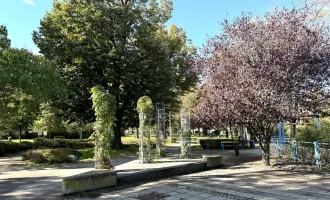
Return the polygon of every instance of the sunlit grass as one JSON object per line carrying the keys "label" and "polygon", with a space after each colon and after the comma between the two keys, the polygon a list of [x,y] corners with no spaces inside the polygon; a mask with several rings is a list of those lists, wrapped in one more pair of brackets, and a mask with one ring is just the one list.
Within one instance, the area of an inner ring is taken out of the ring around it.
{"label": "sunlit grass", "polygon": [[[137,153],[138,151],[138,147],[134,146],[128,146],[130,147],[126,147],[123,149],[115,150],[111,150],[110,153],[110,158],[113,159],[118,158],[124,156],[133,155]],[[95,148],[87,148],[85,149],[78,149],[78,150],[82,155],[80,161],[84,162],[89,161],[94,161]]]}

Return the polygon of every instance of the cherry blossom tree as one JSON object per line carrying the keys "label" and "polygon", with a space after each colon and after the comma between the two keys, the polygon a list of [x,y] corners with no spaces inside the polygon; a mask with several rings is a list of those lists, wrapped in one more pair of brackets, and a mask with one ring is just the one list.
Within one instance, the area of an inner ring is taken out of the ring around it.
{"label": "cherry blossom tree", "polygon": [[[307,8],[297,8],[280,10],[276,8],[273,12],[267,13],[262,19],[249,14],[243,14],[231,22],[225,20],[221,23],[222,29],[221,34],[217,35],[209,40],[196,59],[195,64],[204,82],[199,95],[197,110],[198,119],[209,126],[230,125],[246,126],[249,132],[255,136],[262,150],[264,164],[269,165],[269,146],[271,134],[277,123],[281,120],[293,121],[302,116],[319,112],[322,107],[327,102],[330,72],[330,56],[329,27],[325,24],[317,21],[311,22]],[[259,135],[263,138],[261,142]]]}

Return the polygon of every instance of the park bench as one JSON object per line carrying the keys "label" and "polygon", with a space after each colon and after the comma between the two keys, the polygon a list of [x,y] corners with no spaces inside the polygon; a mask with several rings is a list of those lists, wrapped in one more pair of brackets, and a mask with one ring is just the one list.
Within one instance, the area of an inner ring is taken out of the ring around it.
{"label": "park bench", "polygon": [[[221,149],[223,150],[226,148],[224,147],[229,147],[233,148],[233,142],[231,141],[221,141]],[[241,142],[239,145],[240,149],[243,149],[244,147],[244,146]]]}
{"label": "park bench", "polygon": [[55,141],[57,139],[65,139],[65,137],[63,136],[54,136]]}

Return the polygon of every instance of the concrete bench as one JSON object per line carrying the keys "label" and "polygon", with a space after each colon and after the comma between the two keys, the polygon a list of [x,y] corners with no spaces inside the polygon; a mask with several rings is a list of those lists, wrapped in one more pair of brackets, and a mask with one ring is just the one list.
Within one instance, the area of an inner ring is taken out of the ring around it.
{"label": "concrete bench", "polygon": [[223,156],[219,155],[203,155],[203,160],[207,161],[206,162],[206,167],[208,168],[212,168],[221,167],[223,164]]}
{"label": "concrete bench", "polygon": [[96,189],[100,189],[108,187],[115,186],[117,183],[117,173],[116,171],[104,170],[97,170],[85,173],[64,178],[62,182],[62,193],[64,194],[68,194],[87,191]]}

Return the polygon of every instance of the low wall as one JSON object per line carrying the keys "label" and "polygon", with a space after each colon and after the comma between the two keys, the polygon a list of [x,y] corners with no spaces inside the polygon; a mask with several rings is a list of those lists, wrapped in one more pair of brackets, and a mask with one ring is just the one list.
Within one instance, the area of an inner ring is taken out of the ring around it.
{"label": "low wall", "polygon": [[97,170],[93,171],[68,177],[63,179],[62,184],[62,193],[64,194],[68,194],[87,191],[89,190],[98,189],[114,186],[117,184],[117,172],[115,171],[103,170]]}
{"label": "low wall", "polygon": [[203,158],[206,160],[201,160],[193,163],[181,164],[175,166],[152,169],[140,170],[142,171],[127,173],[120,173],[120,171],[99,170],[64,178],[62,182],[62,190],[63,194],[68,194],[87,191],[89,190],[98,189],[120,185],[126,185],[134,183],[157,180],[174,176],[194,173],[202,171],[211,168],[218,167],[222,165],[222,156],[211,156]]}
{"label": "low wall", "polygon": [[180,175],[188,174],[202,171],[207,169],[206,164],[206,162],[201,162],[197,163],[192,163],[175,166],[167,167],[156,169],[150,169],[138,172],[136,172],[128,174],[118,174],[117,180],[117,184],[119,185],[123,185],[133,183],[148,181],[156,180],[173,176]]}

